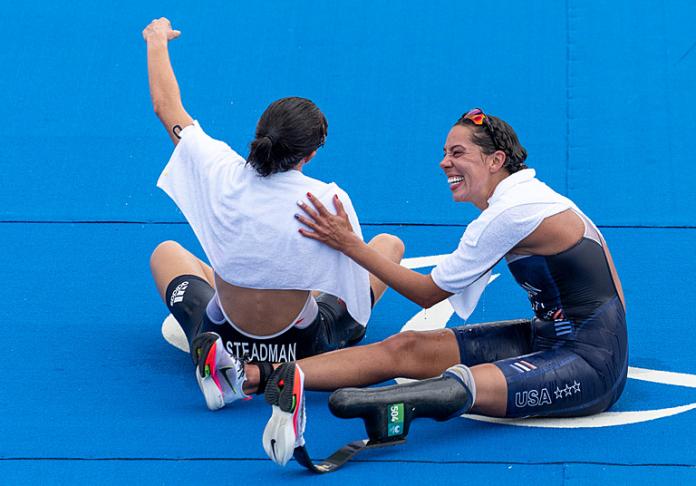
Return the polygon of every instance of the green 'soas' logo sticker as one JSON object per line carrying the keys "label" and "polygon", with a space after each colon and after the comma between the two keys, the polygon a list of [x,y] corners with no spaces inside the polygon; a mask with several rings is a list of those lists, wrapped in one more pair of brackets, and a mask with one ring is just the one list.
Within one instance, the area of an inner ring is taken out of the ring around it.
{"label": "green 'soas' logo sticker", "polygon": [[388,410],[388,424],[387,422],[388,435],[389,437],[401,435],[403,434],[404,412],[404,403],[398,403],[389,405]]}

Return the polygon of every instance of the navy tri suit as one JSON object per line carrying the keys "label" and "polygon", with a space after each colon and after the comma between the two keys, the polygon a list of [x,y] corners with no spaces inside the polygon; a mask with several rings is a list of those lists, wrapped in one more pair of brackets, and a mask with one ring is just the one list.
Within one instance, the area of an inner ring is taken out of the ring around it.
{"label": "navy tri suit", "polygon": [[589,415],[607,410],[620,396],[626,381],[628,352],[625,313],[599,233],[584,217],[586,228],[584,237],[570,249],[551,256],[507,254],[506,258],[509,269],[517,282],[528,294],[535,316],[530,320],[517,320],[462,326],[453,329],[459,343],[461,362],[468,366],[493,362],[503,373],[508,384],[507,417],[543,416],[556,417]]}

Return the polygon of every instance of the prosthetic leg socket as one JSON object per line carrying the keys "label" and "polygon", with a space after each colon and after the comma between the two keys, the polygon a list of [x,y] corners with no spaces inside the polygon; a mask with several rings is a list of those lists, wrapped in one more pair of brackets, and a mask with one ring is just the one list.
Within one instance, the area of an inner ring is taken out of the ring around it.
{"label": "prosthetic leg socket", "polygon": [[335,391],[329,399],[329,408],[334,415],[340,418],[362,418],[371,444],[404,440],[408,434],[411,422],[415,418],[427,417],[441,422],[469,411],[475,400],[475,385],[470,369],[463,365],[457,365],[450,368],[440,377],[377,388],[346,388]]}

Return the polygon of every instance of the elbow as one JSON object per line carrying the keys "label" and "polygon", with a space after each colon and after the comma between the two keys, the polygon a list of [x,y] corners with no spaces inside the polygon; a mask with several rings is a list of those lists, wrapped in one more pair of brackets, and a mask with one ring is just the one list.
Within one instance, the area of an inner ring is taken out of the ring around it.
{"label": "elbow", "polygon": [[410,299],[423,308],[428,309],[444,300],[452,294],[444,291],[437,286],[429,275],[421,275],[421,284],[414,288],[411,294],[415,297]]}
{"label": "elbow", "polygon": [[173,111],[181,102],[177,103],[177,100],[171,97],[166,95],[166,93],[156,93],[152,95],[152,103],[154,111],[160,118],[164,115]]}
{"label": "elbow", "polygon": [[171,99],[164,97],[153,97],[152,101],[153,109],[158,118],[165,124],[173,119],[179,118],[183,115],[187,115],[180,100],[178,99]]}
{"label": "elbow", "polygon": [[434,285],[423,292],[413,301],[425,309],[428,309],[432,307],[446,299],[452,295],[451,293],[442,290]]}
{"label": "elbow", "polygon": [[160,118],[161,118],[163,112],[166,111],[166,103],[159,99],[154,99],[153,97],[152,103],[155,114]]}
{"label": "elbow", "polygon": [[444,299],[439,299],[433,296],[421,296],[414,302],[424,309],[428,309],[432,307]]}

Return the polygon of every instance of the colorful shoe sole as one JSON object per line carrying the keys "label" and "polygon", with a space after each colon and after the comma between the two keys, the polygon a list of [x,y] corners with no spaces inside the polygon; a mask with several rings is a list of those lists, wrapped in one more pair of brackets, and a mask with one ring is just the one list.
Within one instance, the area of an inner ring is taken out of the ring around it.
{"label": "colorful shoe sole", "polygon": [[211,410],[219,410],[225,406],[223,391],[216,363],[219,357],[217,354],[223,351],[221,339],[216,333],[203,333],[193,340],[192,344],[197,362],[196,373],[197,382],[205,398],[207,407]]}
{"label": "colorful shoe sole", "polygon": [[293,455],[295,448],[304,443],[303,435],[304,431],[303,415],[304,411],[304,372],[294,363],[283,364],[277,371],[277,375],[266,385],[265,398],[268,403],[272,405],[272,415],[265,428],[263,436],[263,446],[268,456],[279,465],[284,466]]}

